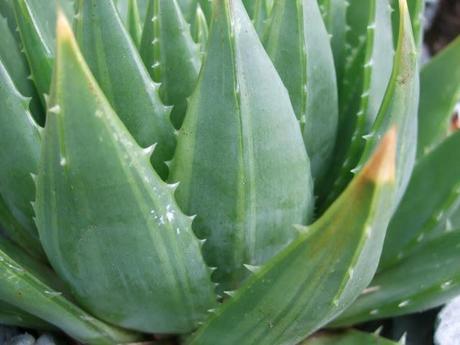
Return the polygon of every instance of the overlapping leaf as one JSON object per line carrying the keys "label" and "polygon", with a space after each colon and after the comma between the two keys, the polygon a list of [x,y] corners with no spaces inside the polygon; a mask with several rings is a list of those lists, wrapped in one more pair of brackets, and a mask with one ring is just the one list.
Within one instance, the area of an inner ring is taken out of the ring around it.
{"label": "overlapping leaf", "polygon": [[454,107],[460,98],[460,68],[458,68],[460,57],[460,36],[424,66],[421,71],[421,86],[419,120],[418,149],[417,158],[419,159],[431,151],[447,137],[456,127],[452,128],[451,118]]}
{"label": "overlapping leaf", "polygon": [[191,35],[190,26],[185,19],[176,0],[150,0],[140,46],[140,51],[142,58],[152,77],[156,82],[161,82],[160,94],[164,102],[169,105],[174,105],[171,119],[176,128],[180,128],[187,106],[187,98],[192,92],[196,84],[201,63],[199,46],[193,40]]}
{"label": "overlapping leaf", "polygon": [[299,237],[252,276],[247,281],[230,300],[217,310],[215,315],[199,329],[188,343],[192,345],[209,345],[218,343],[222,345],[239,344],[294,345],[323,326],[347,308],[371,280],[376,270],[386,230],[391,214],[389,206],[392,201],[394,189],[395,169],[396,134],[393,129],[384,139],[377,151],[363,170],[353,181],[344,193],[318,221],[308,228],[301,229]]}
{"label": "overlapping leaf", "polygon": [[115,324],[147,332],[178,333],[191,331],[215,302],[215,298],[209,272],[202,259],[199,242],[191,230],[191,218],[182,214],[173,197],[175,186],[165,184],[154,171],[149,161],[152,150],[139,147],[111,108],[83,59],[64,16],[60,15],[58,21],[57,58],[46,126],[43,134],[42,153],[38,177],[36,211],[40,238],[53,268],[71,287],[78,302],[96,315]]}
{"label": "overlapping leaf", "polygon": [[46,328],[46,324],[26,314],[31,314],[59,328],[74,338],[91,345],[111,345],[115,343],[124,343],[136,340],[140,337],[127,331],[120,330],[96,319],[75,305],[66,298],[62,291],[55,288],[61,284],[56,284],[57,279],[49,269],[35,262],[24,253],[21,253],[19,248],[14,248],[2,241],[0,247],[0,300],[12,306],[6,308],[17,315],[16,307],[25,312],[26,321]]}
{"label": "overlapping leaf", "polygon": [[[347,20],[350,24],[352,29],[348,32],[347,43],[352,49],[349,53],[349,60],[345,63],[344,80],[340,90],[340,104],[341,118],[339,118],[339,131],[332,169],[328,179],[336,179],[329,196],[326,205],[331,203],[345,187],[352,177],[352,169],[358,164],[365,142],[363,136],[369,133],[379,112],[390,78],[393,62],[393,54],[387,48],[392,46],[392,34],[388,29],[391,22],[391,14],[387,0],[379,1],[373,0],[364,4],[360,1],[352,1],[347,14]],[[406,52],[400,51],[400,56]]]}
{"label": "overlapping leaf", "polygon": [[31,174],[37,172],[40,147],[39,131],[28,110],[29,102],[17,90],[9,74],[0,59],[0,103],[2,107],[0,114],[0,163],[0,221],[10,237],[36,257],[42,257],[42,252],[33,218],[34,214],[31,203],[35,198],[35,189]]}
{"label": "overlapping leaf", "polygon": [[327,32],[322,20],[316,0],[278,0],[274,5],[272,15],[265,42],[266,49],[289,92],[290,97],[296,114],[301,123],[304,141],[311,161],[312,176],[316,180],[321,180],[329,166],[334,147],[337,129],[338,113],[337,85],[333,58]]}
{"label": "overlapping leaf", "polygon": [[317,335],[306,341],[300,345],[396,345],[402,343],[396,343],[381,337],[375,334],[371,334],[352,330],[348,331],[329,334],[326,333]]}
{"label": "overlapping leaf", "polygon": [[197,88],[191,98],[188,112],[178,137],[178,147],[172,163],[171,181],[181,181],[176,195],[179,203],[188,214],[198,214],[193,228],[199,237],[207,239],[204,248],[205,258],[210,265],[218,267],[213,277],[225,290],[236,289],[246,274],[243,264],[260,265],[289,243],[296,236],[291,224],[306,224],[312,212],[313,200],[308,158],[302,140],[301,133],[286,91],[269,58],[265,52],[240,0],[235,1],[217,0],[215,4],[207,54]]}
{"label": "overlapping leaf", "polygon": [[158,92],[158,85],[153,84],[136,48],[132,42],[119,17],[113,1],[85,0],[80,0],[77,5],[79,13],[76,23],[76,34],[79,45],[92,72],[117,114],[141,147],[148,147],[156,142],[155,153],[153,160],[154,166],[162,178],[167,178],[168,170],[164,162],[172,158],[175,142],[173,128],[169,119],[169,109],[162,104]]}
{"label": "overlapping leaf", "polygon": [[435,239],[427,242],[418,247],[412,254],[391,267],[376,275],[370,285],[353,305],[341,315],[336,325],[352,324],[374,319],[378,319],[422,311],[441,305],[445,303],[460,293],[460,267],[458,263],[460,259],[460,230],[453,230],[442,234]]}

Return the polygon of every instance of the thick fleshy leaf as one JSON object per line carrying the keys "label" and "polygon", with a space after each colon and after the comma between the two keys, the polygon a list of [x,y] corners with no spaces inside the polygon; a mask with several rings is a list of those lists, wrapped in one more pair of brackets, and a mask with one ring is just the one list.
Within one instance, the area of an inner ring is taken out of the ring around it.
{"label": "thick fleshy leaf", "polygon": [[56,1],[51,1],[17,0],[13,1],[16,18],[17,23],[27,59],[29,63],[32,77],[42,100],[44,95],[49,93],[49,89],[53,65],[55,38],[54,27],[56,19]]}
{"label": "thick fleshy leaf", "polygon": [[387,225],[391,215],[389,208],[394,190],[396,134],[393,129],[383,140],[373,157],[359,175],[355,178],[347,189],[319,220],[309,227],[300,229],[299,237],[280,253],[259,269],[235,294],[232,298],[216,310],[216,314],[201,327],[189,342],[190,345],[273,344],[294,345],[333,319],[350,305],[371,280],[375,272],[382,247]]}
{"label": "thick fleshy leaf", "polygon": [[171,119],[175,127],[179,128],[182,123],[187,106],[187,99],[193,91],[197,81],[201,63],[200,51],[199,46],[192,40],[190,26],[185,19],[176,0],[150,0],[149,6],[143,31],[140,49],[141,56],[154,81],[161,82],[160,95],[166,104],[174,106]]}
{"label": "thick fleshy leaf", "polygon": [[375,334],[366,333],[353,330],[342,332],[335,332],[330,334],[326,333],[322,333],[315,336],[301,343],[301,345],[397,345],[403,343],[397,343],[381,337]]}
{"label": "thick fleshy leaf", "polygon": [[311,162],[312,175],[315,182],[322,179],[329,165],[334,147],[337,129],[338,113],[338,100],[335,70],[328,34],[322,20],[316,0],[280,0],[275,2],[270,23],[265,42],[266,49],[283,81],[287,88],[296,114],[301,123],[305,143]]}
{"label": "thick fleshy leaf", "polygon": [[448,135],[452,133],[451,117],[456,103],[460,100],[460,70],[459,66],[460,56],[460,37],[459,37],[425,65],[423,67],[421,71],[421,80],[419,122],[418,149],[417,158],[419,159],[428,153],[444,140]]}
{"label": "thick fleshy leaf", "polygon": [[209,35],[209,31],[205,15],[204,14],[200,5],[198,3],[196,17],[192,27],[192,34],[194,39],[200,46],[200,51],[203,57],[204,57],[206,51],[207,43]]}
{"label": "thick fleshy leaf", "polygon": [[335,325],[347,325],[374,319],[378,319],[422,311],[442,305],[460,293],[460,267],[458,263],[460,259],[460,230],[454,230],[440,235],[435,239],[427,242],[412,252],[412,254],[395,265],[376,275],[370,285],[353,305],[342,314]]}
{"label": "thick fleshy leaf", "polygon": [[[61,290],[55,288],[51,271],[46,275],[42,273],[50,270],[45,266],[41,266],[35,262],[24,253],[20,253],[19,248],[13,249],[3,243],[0,248],[0,300],[39,318],[55,326],[76,339],[86,344],[95,345],[111,345],[115,343],[124,343],[136,340],[139,336],[115,328],[96,319],[82,310],[67,299]],[[47,278],[52,278],[50,283]]]}
{"label": "thick fleshy leaf", "polygon": [[[414,36],[414,41],[418,51],[422,50],[423,42],[424,20],[425,0],[407,0],[408,8],[412,25],[412,28]],[[399,25],[400,11],[398,5],[398,0],[391,0],[392,6],[394,8],[393,19],[393,34],[396,40],[399,34]]]}
{"label": "thick fleshy leaf", "polygon": [[35,198],[35,188],[31,174],[37,172],[40,148],[39,130],[28,110],[29,102],[17,90],[4,65],[0,59],[0,103],[2,107],[0,114],[0,206],[1,222],[12,239],[36,256],[41,257],[42,253],[36,228],[33,219],[34,214],[31,203]]}
{"label": "thick fleshy leaf", "polygon": [[133,41],[137,47],[139,47],[142,33],[142,23],[137,3],[137,0],[128,0],[127,23],[128,31]]}
{"label": "thick fleshy leaf", "polygon": [[171,181],[181,181],[176,194],[179,204],[188,214],[198,214],[194,227],[198,237],[208,239],[203,247],[205,258],[210,265],[218,267],[213,277],[224,290],[236,289],[246,274],[243,264],[260,265],[288,244],[297,235],[291,224],[306,224],[312,212],[313,200],[308,158],[302,140],[301,133],[285,88],[261,43],[240,0],[219,0],[214,2],[214,11],[206,58],[197,87],[191,98],[187,115],[178,136],[178,146],[171,167]]}
{"label": "thick fleshy leaf", "polygon": [[0,45],[0,60],[9,74],[19,92],[26,97],[31,97],[30,110],[36,121],[42,125],[44,122],[44,112],[42,108],[38,94],[32,81],[28,79],[30,73],[25,56],[21,53],[19,43],[10,29],[8,25],[7,20],[0,16],[0,35],[2,42]]}
{"label": "thick fleshy leaf", "polygon": [[318,2],[325,24],[330,36],[330,42],[334,58],[337,80],[338,84],[343,80],[343,71],[345,63],[345,51],[347,27],[346,16],[349,5],[348,0],[319,0]]}
{"label": "thick fleshy leaf", "polygon": [[212,15],[212,4],[213,0],[198,0],[198,2],[200,5],[206,18],[207,18],[208,23],[210,23]]}
{"label": "thick fleshy leaf", "polygon": [[[391,75],[393,63],[393,57],[392,50],[387,48],[392,46],[391,19],[391,13],[387,0],[372,0],[367,4],[367,20],[361,7],[366,8],[361,1],[352,1],[348,15],[348,20],[353,23],[348,39],[349,43],[356,51],[349,56],[356,54],[355,60],[348,60],[345,67],[345,80],[341,86],[341,106],[342,116],[332,171],[326,180],[336,179],[326,205],[330,204],[343,190],[352,178],[351,171],[358,163],[365,144],[364,135],[368,134],[374,123],[383,100]],[[352,84],[358,80],[358,84]],[[364,26],[366,31],[362,32]],[[344,131],[340,133],[344,126]]]}
{"label": "thick fleshy leaf", "polygon": [[195,20],[196,10],[198,2],[198,0],[177,0],[185,19],[189,24],[193,24],[194,20]]}
{"label": "thick fleshy leaf", "polygon": [[420,245],[429,238],[445,229],[439,229],[439,224],[445,224],[452,212],[457,208],[460,201],[460,162],[457,158],[460,145],[460,131],[447,139],[429,154],[420,159],[415,166],[408,188],[390,224],[380,265],[382,269],[397,262],[410,253],[411,249]]}
{"label": "thick fleshy leaf", "polygon": [[169,120],[169,109],[162,104],[158,92],[158,86],[153,83],[145,67],[137,50],[117,13],[114,3],[110,0],[103,1],[95,0],[79,0],[77,6],[79,13],[75,26],[77,39],[86,61],[104,93],[115,111],[140,146],[147,147],[156,143],[155,152],[153,159],[154,166],[162,178],[167,178],[168,169],[164,162],[172,158],[175,145],[174,129]]}
{"label": "thick fleshy leaf", "polygon": [[33,329],[43,331],[50,330],[54,330],[54,327],[45,322],[38,318],[30,314],[25,312],[20,309],[0,300],[0,324],[2,325]]}
{"label": "thick fleshy leaf", "polygon": [[399,40],[395,56],[392,74],[381,106],[374,124],[370,132],[363,137],[366,142],[363,154],[359,163],[351,172],[355,174],[367,161],[378,144],[382,136],[389,128],[396,127],[398,131],[396,172],[396,186],[395,201],[393,207],[396,208],[408,184],[415,161],[417,134],[417,117],[419,97],[419,81],[417,53],[413,38],[411,26],[406,0],[399,0],[400,11],[401,15]]}
{"label": "thick fleshy leaf", "polygon": [[191,218],[181,213],[174,199],[174,186],[165,184],[154,171],[149,161],[152,150],[139,147],[113,111],[94,79],[80,52],[64,16],[60,15],[58,23],[57,53],[55,71],[47,121],[43,136],[42,156],[38,176],[36,212],[41,241],[54,269],[71,287],[78,302],[100,318],[125,327],[149,332],[178,333],[192,331],[216,301],[210,279],[210,270],[205,266],[200,250],[200,244],[191,230]]}

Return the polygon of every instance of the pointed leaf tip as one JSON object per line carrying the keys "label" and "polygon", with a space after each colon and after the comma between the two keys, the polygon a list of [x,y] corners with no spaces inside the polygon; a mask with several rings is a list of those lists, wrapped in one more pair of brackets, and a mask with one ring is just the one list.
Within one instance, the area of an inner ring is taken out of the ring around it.
{"label": "pointed leaf tip", "polygon": [[56,30],[57,42],[61,39],[70,39],[73,37],[73,33],[69,23],[64,13],[61,9],[59,9],[57,15],[57,19]]}
{"label": "pointed leaf tip", "polygon": [[377,148],[373,158],[369,162],[363,170],[363,176],[375,182],[393,182],[395,179],[396,152],[397,136],[397,131],[396,127],[392,127],[385,135],[382,139],[380,144]]}

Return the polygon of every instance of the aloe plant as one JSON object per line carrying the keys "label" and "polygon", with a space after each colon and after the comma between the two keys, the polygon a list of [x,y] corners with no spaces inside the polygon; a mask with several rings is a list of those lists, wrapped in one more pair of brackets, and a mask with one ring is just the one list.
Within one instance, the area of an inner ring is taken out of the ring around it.
{"label": "aloe plant", "polygon": [[424,66],[420,66],[422,0],[276,0],[86,0],[68,1],[0,0],[0,204],[0,324],[30,328],[43,332],[61,332],[83,344],[127,344],[146,341],[153,344],[221,345],[297,345],[398,344],[380,336],[348,329],[358,323],[415,312],[442,305],[460,293],[460,166],[456,157],[460,142],[460,134],[451,123],[452,110],[460,95],[460,75],[456,66],[460,53],[459,38]]}

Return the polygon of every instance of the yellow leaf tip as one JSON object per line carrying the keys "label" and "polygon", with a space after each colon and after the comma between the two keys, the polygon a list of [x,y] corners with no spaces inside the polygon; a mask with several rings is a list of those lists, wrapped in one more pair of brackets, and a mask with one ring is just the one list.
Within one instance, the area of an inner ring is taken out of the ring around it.
{"label": "yellow leaf tip", "polygon": [[408,9],[407,0],[399,0],[400,12],[403,13],[407,13],[408,11]]}
{"label": "yellow leaf tip", "polygon": [[73,35],[73,33],[69,23],[64,13],[61,9],[58,9],[56,31],[58,39],[70,39]]}
{"label": "yellow leaf tip", "polygon": [[385,134],[373,155],[363,170],[363,176],[370,180],[381,183],[390,182],[395,181],[396,159],[397,131],[396,127],[394,126]]}

